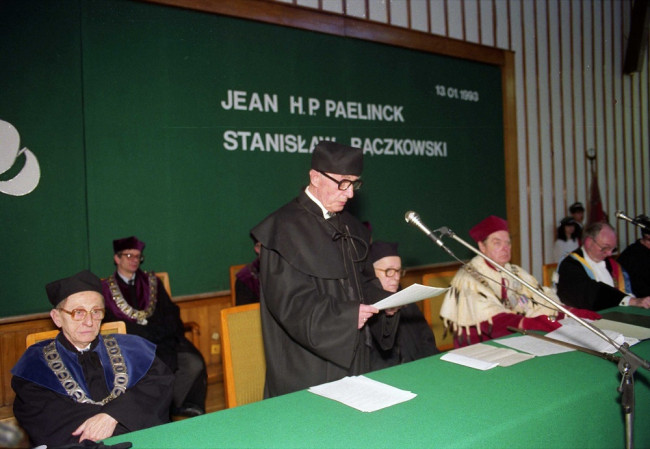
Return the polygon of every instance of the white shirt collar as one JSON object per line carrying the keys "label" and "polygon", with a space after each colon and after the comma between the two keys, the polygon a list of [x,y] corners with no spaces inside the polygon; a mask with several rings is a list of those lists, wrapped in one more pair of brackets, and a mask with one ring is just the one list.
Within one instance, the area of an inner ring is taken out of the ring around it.
{"label": "white shirt collar", "polygon": [[610,286],[614,286],[614,282],[612,277],[607,268],[605,260],[598,262],[594,261],[588,254],[584,246],[581,248],[585,259],[592,270],[597,281],[602,282]]}
{"label": "white shirt collar", "polygon": [[132,277],[128,278],[124,276],[118,271],[117,272],[118,275],[125,283],[129,284],[129,281],[135,279],[135,272]]}
{"label": "white shirt collar", "polygon": [[305,188],[305,192],[309,198],[317,204],[321,210],[325,219],[328,219],[335,215],[334,214],[327,211],[325,207],[323,205],[309,190],[309,186]]}
{"label": "white shirt collar", "polygon": [[75,345],[72,345],[79,351],[77,352],[83,353],[89,350],[91,346],[92,343],[90,343],[84,348],[80,348]]}

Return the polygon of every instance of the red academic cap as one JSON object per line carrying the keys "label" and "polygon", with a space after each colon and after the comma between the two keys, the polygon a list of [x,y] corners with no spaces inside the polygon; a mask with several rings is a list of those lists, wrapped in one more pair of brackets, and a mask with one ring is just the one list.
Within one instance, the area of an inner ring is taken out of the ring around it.
{"label": "red academic cap", "polygon": [[509,232],[507,221],[497,216],[491,215],[470,229],[469,233],[472,238],[478,243],[483,241],[489,237],[489,235],[495,232],[504,230]]}

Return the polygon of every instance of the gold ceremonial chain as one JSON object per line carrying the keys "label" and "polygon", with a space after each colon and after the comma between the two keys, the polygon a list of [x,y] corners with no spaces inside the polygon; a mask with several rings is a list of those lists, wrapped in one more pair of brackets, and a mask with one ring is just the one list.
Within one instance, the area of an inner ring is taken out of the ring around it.
{"label": "gold ceremonial chain", "polygon": [[120,290],[114,275],[111,275],[107,280],[113,300],[121,312],[122,312],[128,317],[135,320],[140,325],[145,325],[148,323],[147,318],[151,316],[155,310],[157,302],[157,278],[153,272],[144,272],[148,276],[149,290],[149,303],[145,310],[141,310],[135,309],[125,300],[123,295]]}
{"label": "gold ceremonial chain", "polygon": [[128,384],[129,378],[126,365],[119,346],[117,342],[113,336],[108,335],[102,338],[109,356],[114,376],[113,389],[110,394],[99,402],[90,399],[81,388],[77,382],[72,376],[61,358],[56,346],[56,340],[54,340],[43,348],[43,353],[47,364],[61,384],[66,392],[75,402],[98,405],[104,405],[116,398],[125,392]]}

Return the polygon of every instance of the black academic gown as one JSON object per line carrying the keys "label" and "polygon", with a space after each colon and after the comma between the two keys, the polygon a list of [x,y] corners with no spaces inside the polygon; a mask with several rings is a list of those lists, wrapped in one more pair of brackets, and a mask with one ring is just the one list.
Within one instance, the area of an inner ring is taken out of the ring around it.
{"label": "black academic gown", "polygon": [[[161,282],[157,279],[157,297],[156,307],[152,315],[148,317],[146,325],[141,325],[121,312],[117,307],[112,299],[108,280],[103,280],[102,284],[106,307],[105,322],[114,321],[125,321],[127,334],[140,336],[156,344],[156,355],[174,372],[177,368],[177,354],[185,340],[184,333],[184,326],[180,317],[180,309],[170,298]],[[114,277],[121,292],[126,302],[137,309],[144,309],[149,302],[149,293],[148,274],[138,268],[135,280],[135,285],[130,288],[115,271]]]}
{"label": "black academic gown", "polygon": [[[201,372],[193,382],[189,392],[184,400],[185,404],[204,408],[207,391],[207,372],[202,354],[184,335],[184,325],[180,316],[180,308],[170,298],[161,281],[157,278],[157,300],[155,309],[145,325],[138,324],[135,320],[122,313],[113,301],[108,280],[103,280],[102,285],[106,308],[105,322],[112,321],[125,321],[127,334],[140,336],[155,344],[157,357],[170,368],[173,373],[178,377],[178,353],[189,353],[203,365]],[[134,286],[128,286],[115,271],[114,277],[124,298],[129,304],[137,309],[145,309],[149,302],[149,288],[148,273],[138,268],[136,274]]]}
{"label": "black academic gown", "polygon": [[[14,414],[34,445],[47,444],[50,448],[79,442],[79,438],[71,435],[85,420],[99,413],[107,413],[118,421],[113,436],[150,427],[168,422],[174,375],[169,370],[154,354],[153,346],[147,347],[139,343],[127,345],[120,343],[122,354],[127,361],[127,368],[131,363],[138,364],[130,369],[130,382],[126,392],[104,405],[78,403],[64,392],[43,360],[42,348],[49,340],[29,348],[14,368],[11,383],[16,395],[13,406]],[[76,380],[87,385],[87,393],[92,400],[99,401],[110,393],[104,370],[99,358],[89,359],[87,353],[83,357],[60,333],[57,339],[61,351],[67,351],[69,371]],[[96,352],[98,344],[103,344],[98,337],[92,344],[90,352]],[[140,338],[122,334],[119,341]],[[146,373],[137,375],[138,371]]]}
{"label": "black academic gown", "polygon": [[386,349],[393,346],[399,315],[388,317],[382,312],[370,320],[361,330],[357,329],[360,303],[371,304],[389,295],[382,288],[367,257],[370,235],[369,230],[345,210],[329,220],[324,219],[320,208],[303,191],[300,196],[270,215],[252,230],[252,234],[262,245],[260,257],[261,315],[266,361],[265,398],[281,395],[352,375],[362,374],[370,370],[370,349],[373,337],[378,346]]}
{"label": "black academic gown", "polygon": [[629,275],[632,289],[635,296],[640,298],[650,296],[650,250],[637,240],[636,242],[626,248],[617,260]]}
{"label": "black academic gown", "polygon": [[[557,287],[557,294],[564,304],[573,307],[597,311],[616,306],[622,301],[626,294],[616,288],[590,278],[582,264],[577,260],[568,254],[561,262],[558,267],[558,273],[559,279]],[[612,274],[612,263],[609,257],[606,261],[607,270]],[[581,248],[573,252],[581,257],[585,257]]]}
{"label": "black academic gown", "polygon": [[415,303],[411,303],[400,308],[399,326],[397,332],[396,342],[392,348],[388,350],[381,350],[380,348],[374,347],[371,353],[372,365],[372,369],[375,370],[413,361],[439,353],[435,341],[435,337],[424,316],[418,307]]}

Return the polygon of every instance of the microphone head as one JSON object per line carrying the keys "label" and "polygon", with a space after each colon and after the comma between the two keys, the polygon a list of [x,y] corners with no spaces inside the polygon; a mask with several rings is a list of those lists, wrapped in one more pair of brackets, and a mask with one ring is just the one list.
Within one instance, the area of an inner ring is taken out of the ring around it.
{"label": "microphone head", "polygon": [[407,223],[411,223],[419,219],[419,217],[417,213],[413,211],[407,211],[405,215],[405,220]]}

